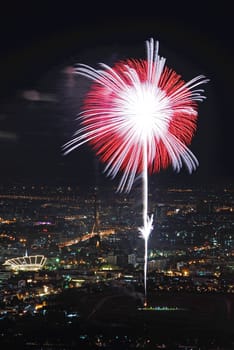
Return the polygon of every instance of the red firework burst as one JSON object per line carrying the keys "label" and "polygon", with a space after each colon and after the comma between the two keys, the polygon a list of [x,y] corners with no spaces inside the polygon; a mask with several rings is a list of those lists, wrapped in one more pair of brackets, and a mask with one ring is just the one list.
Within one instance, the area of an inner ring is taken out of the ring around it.
{"label": "red firework burst", "polygon": [[197,88],[197,86],[208,81],[204,76],[198,76],[186,83],[177,73],[165,65],[165,59],[158,56],[158,44],[151,39],[147,44],[147,60],[133,59],[117,62],[112,68],[101,63],[102,70],[97,70],[85,65],[78,66],[77,73],[92,79],[93,83],[85,98],[80,116],[82,126],[76,133],[74,138],[64,146],[67,153],[85,142],[89,142],[99,157],[106,165],[106,172],[114,178],[119,171],[123,172],[120,189],[126,188],[130,190],[136,174],[141,173],[143,168],[144,148],[145,146],[147,157],[146,162],[149,173],[158,172],[162,168],[166,168],[171,164],[175,170],[179,171],[184,163],[191,173],[198,165],[197,159],[188,148],[196,129],[197,113],[198,102],[205,98],[202,94],[203,90]]}

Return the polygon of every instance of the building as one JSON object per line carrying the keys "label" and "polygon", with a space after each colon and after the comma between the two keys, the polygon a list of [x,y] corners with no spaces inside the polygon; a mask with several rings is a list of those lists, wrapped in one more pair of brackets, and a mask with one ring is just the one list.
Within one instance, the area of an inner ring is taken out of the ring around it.
{"label": "building", "polygon": [[25,256],[8,259],[2,264],[7,267],[6,268],[6,269],[16,271],[36,271],[41,270],[44,266],[46,262],[47,258],[43,255],[29,255],[28,257],[27,253]]}

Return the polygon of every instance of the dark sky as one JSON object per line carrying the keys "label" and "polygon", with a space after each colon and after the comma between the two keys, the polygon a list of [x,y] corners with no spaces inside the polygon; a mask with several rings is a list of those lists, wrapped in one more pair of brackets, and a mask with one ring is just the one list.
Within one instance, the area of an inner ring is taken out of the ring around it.
{"label": "dark sky", "polygon": [[233,157],[233,129],[234,125],[233,88],[234,75],[233,62],[234,54],[232,9],[224,1],[210,6],[200,1],[190,3],[176,2],[161,4],[153,2],[145,2],[139,6],[113,3],[105,6],[98,4],[77,5],[77,2],[52,6],[33,5],[3,8],[0,21],[1,37],[0,80],[0,151],[1,161],[0,182],[9,182],[22,179],[30,182],[76,181],[91,181],[95,178],[104,176],[99,174],[102,168],[87,145],[65,157],[61,150],[62,145],[72,137],[77,125],[75,121],[83,95],[88,83],[84,80],[77,82],[71,73],[71,68],[77,61],[97,67],[97,63],[102,61],[110,65],[117,60],[128,57],[145,58],[145,41],[151,37],[160,41],[160,54],[166,57],[167,64],[188,80],[199,74],[205,74],[211,81],[204,86],[207,99],[199,105],[199,115],[197,132],[190,147],[199,160],[200,165],[195,174],[189,177],[184,169],[180,175],[175,175],[171,169],[160,176],[170,177],[177,182],[181,178],[188,182],[195,180],[207,182],[220,179],[232,179],[234,174]]}

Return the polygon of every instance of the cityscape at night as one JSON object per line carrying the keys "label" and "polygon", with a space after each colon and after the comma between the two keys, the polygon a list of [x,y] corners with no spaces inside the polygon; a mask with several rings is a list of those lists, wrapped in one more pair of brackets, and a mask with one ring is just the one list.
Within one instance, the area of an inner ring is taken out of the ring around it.
{"label": "cityscape at night", "polygon": [[55,8],[51,6],[20,7],[19,11],[5,8],[1,13],[0,102],[0,152],[1,160],[0,183],[0,344],[3,349],[47,350],[103,349],[234,350],[234,235],[233,90],[233,61],[232,12],[225,3],[209,6],[199,2],[191,10],[181,4],[149,4],[136,8],[112,4],[115,9],[102,8],[101,3],[79,5],[76,10],[70,5]]}
{"label": "cityscape at night", "polygon": [[139,189],[130,194],[113,195],[114,187],[87,188],[85,192],[77,186],[55,187],[18,184],[1,188],[0,204],[1,220],[1,269],[0,273],[1,293],[1,340],[5,346],[21,344],[27,349],[36,349],[46,344],[48,348],[73,348],[74,344],[80,344],[85,348],[115,348],[122,344],[123,348],[157,348],[184,345],[196,349],[204,347],[215,348],[221,344],[228,349],[233,345],[234,297],[234,285],[233,280],[234,268],[233,185],[201,187],[150,187],[151,211],[155,217],[155,225],[149,240],[148,285],[148,308],[143,308],[144,294],[143,281],[144,245],[137,229],[140,219]]}

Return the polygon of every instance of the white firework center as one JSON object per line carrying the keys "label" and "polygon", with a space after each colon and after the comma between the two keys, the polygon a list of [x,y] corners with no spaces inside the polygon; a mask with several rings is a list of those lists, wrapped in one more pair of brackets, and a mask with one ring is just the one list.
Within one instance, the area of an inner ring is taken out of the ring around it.
{"label": "white firework center", "polygon": [[9,259],[6,260],[3,265],[5,265],[8,269],[16,271],[36,271],[41,270],[44,266],[46,262],[47,258],[43,255],[26,255],[22,257],[17,257]]}

